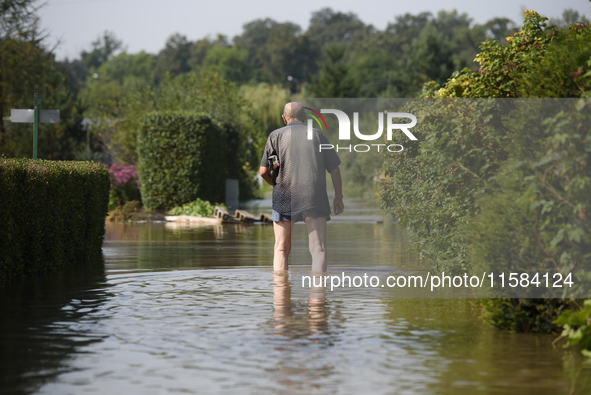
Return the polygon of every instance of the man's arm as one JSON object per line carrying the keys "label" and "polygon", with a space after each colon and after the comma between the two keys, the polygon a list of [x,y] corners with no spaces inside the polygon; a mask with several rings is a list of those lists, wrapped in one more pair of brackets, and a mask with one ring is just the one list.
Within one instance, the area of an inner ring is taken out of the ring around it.
{"label": "man's arm", "polygon": [[333,185],[335,192],[335,197],[333,203],[334,214],[337,215],[341,214],[344,210],[343,198],[342,189],[342,181],[339,167],[338,167],[331,172],[330,173]]}
{"label": "man's arm", "polygon": [[269,172],[269,168],[264,166],[260,166],[259,173],[264,180],[270,185],[273,186],[273,183]]}

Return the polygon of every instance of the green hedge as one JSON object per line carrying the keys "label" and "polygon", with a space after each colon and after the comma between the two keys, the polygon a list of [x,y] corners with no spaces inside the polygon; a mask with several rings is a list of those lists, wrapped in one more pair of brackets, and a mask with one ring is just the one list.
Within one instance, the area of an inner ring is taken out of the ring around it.
{"label": "green hedge", "polygon": [[103,241],[110,183],[107,169],[100,164],[89,162],[70,162],[22,159],[0,159],[0,282],[29,276],[55,268],[65,264],[85,260],[88,256],[100,251]]}
{"label": "green hedge", "polygon": [[238,154],[240,143],[239,133],[233,128],[215,123],[208,115],[183,112],[153,112],[145,115],[141,124],[138,137],[138,171],[141,183],[142,202],[148,210],[165,211],[188,202],[194,201],[198,198],[209,201],[225,201],[225,179],[230,178],[241,179],[242,164]]}

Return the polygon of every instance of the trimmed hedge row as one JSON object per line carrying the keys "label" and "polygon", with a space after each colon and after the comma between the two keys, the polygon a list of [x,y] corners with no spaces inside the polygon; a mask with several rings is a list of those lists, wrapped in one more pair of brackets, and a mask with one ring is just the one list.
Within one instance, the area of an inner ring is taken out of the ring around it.
{"label": "trimmed hedge row", "polygon": [[91,162],[73,162],[21,159],[0,159],[0,283],[12,279],[25,277],[50,270],[68,263],[80,261],[101,250],[104,235],[110,183],[107,169],[99,164]]}
{"label": "trimmed hedge row", "polygon": [[141,182],[140,189],[144,206],[149,210],[163,211],[194,201],[198,198],[209,201],[225,201],[225,178],[240,179],[241,164],[238,153],[240,141],[240,134],[233,127],[216,124],[208,115],[185,112],[153,112],[145,115],[140,126],[138,137],[138,171]]}

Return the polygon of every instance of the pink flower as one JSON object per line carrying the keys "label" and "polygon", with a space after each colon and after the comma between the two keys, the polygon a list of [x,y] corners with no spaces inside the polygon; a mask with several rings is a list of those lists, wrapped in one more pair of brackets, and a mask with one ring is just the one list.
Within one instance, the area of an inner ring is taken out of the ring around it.
{"label": "pink flower", "polygon": [[102,164],[109,168],[109,172],[111,180],[111,187],[117,187],[127,183],[134,184],[139,186],[139,180],[137,171],[135,169],[135,165],[124,165],[120,163],[115,163],[110,166]]}

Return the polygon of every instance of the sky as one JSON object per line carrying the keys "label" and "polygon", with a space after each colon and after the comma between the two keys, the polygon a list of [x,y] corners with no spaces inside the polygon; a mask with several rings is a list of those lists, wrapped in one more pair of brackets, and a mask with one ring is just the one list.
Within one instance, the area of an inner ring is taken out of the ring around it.
{"label": "sky", "polygon": [[91,43],[106,30],[112,31],[124,44],[127,52],[136,53],[143,50],[155,54],[163,48],[168,37],[177,32],[186,35],[189,40],[197,40],[208,36],[214,37],[219,33],[232,37],[241,33],[244,24],[253,20],[267,17],[280,22],[294,22],[306,30],[312,12],[328,7],[335,11],[356,13],[363,22],[381,30],[395,20],[395,16],[407,13],[417,14],[428,10],[434,14],[443,9],[449,11],[455,9],[470,16],[475,23],[483,23],[494,17],[507,17],[519,24],[522,20],[522,10],[532,9],[547,17],[560,17],[564,9],[571,8],[591,19],[591,0],[470,0],[448,0],[444,2],[437,0],[392,1],[382,0],[311,0],[287,1],[259,0],[237,1],[220,0],[208,1],[174,0],[45,0],[45,5],[40,10],[41,25],[49,35],[47,43],[53,47],[58,59],[77,59],[81,51],[91,49]]}

